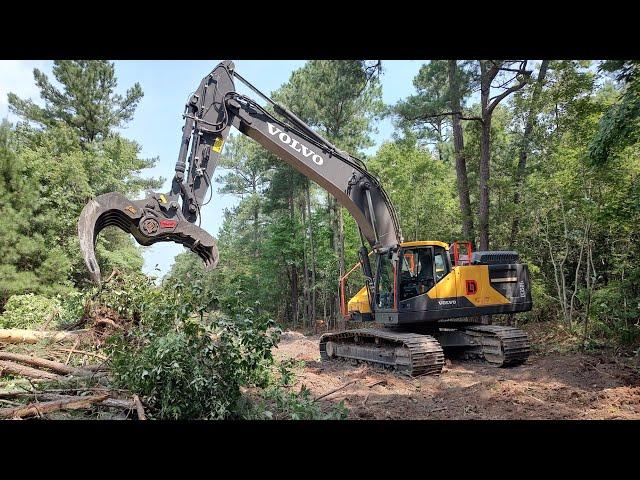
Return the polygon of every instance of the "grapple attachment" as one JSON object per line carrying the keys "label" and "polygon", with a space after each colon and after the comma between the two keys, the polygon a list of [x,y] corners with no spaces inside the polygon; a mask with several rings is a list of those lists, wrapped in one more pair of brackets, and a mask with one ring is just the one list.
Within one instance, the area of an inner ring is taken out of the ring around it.
{"label": "grapple attachment", "polygon": [[92,280],[99,285],[101,281],[101,274],[95,254],[95,245],[98,234],[106,227],[115,226],[126,232],[131,233],[139,244],[146,246],[163,241],[170,241],[182,244],[200,256],[204,263],[206,269],[214,268],[217,264],[219,256],[214,238],[204,230],[185,220],[177,208],[167,208],[168,202],[164,195],[154,195],[143,200],[131,201],[119,193],[107,193],[90,200],[83,210],[78,221],[78,233],[81,250]]}

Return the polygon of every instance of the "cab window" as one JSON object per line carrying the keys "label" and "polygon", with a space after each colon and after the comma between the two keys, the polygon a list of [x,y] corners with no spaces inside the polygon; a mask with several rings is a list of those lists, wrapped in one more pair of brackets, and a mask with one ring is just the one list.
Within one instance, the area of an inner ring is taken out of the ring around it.
{"label": "cab window", "polygon": [[448,271],[448,264],[446,260],[446,252],[441,248],[437,248],[434,255],[435,277],[435,282],[438,282],[447,275]]}
{"label": "cab window", "polygon": [[407,249],[403,251],[400,281],[400,300],[405,300],[425,293],[449,273],[449,264],[447,261],[446,252],[444,248],[436,246],[434,247],[430,246],[412,249]]}
{"label": "cab window", "polygon": [[408,249],[404,250],[402,257],[401,282],[401,301],[424,293],[435,285],[433,270],[433,262],[432,249],[429,247],[425,248]]}
{"label": "cab window", "polygon": [[393,262],[391,258],[387,255],[379,256],[377,289],[376,296],[376,304],[378,308],[393,308],[394,304],[394,285]]}

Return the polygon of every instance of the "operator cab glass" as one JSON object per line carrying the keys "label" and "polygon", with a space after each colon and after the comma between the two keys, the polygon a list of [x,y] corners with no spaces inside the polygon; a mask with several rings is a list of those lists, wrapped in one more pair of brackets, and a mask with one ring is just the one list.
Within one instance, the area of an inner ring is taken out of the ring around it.
{"label": "operator cab glass", "polygon": [[427,293],[438,282],[449,273],[449,265],[447,261],[445,248],[438,246],[421,246],[423,247],[406,248],[402,250],[401,258],[400,291],[400,300],[404,300]]}
{"label": "operator cab glass", "polygon": [[377,281],[376,304],[377,308],[394,308],[394,270],[392,258],[387,255],[380,255],[378,258],[378,276]]}

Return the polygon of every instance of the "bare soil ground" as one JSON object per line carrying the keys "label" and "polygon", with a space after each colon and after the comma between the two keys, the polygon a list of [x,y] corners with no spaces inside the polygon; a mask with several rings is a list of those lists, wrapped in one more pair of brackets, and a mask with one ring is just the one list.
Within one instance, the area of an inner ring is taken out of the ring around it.
{"label": "bare soil ground", "polygon": [[381,367],[342,360],[321,363],[318,348],[319,335],[305,336],[296,332],[285,332],[275,352],[276,359],[304,361],[304,366],[296,368],[297,380],[293,387],[297,390],[304,384],[316,398],[354,380],[351,384],[320,400],[326,405],[343,401],[349,412],[349,419],[640,419],[640,374],[637,365],[610,353],[587,355],[580,353],[540,353],[533,353],[525,364],[510,368],[495,368],[478,361],[447,360],[442,375],[411,378]]}

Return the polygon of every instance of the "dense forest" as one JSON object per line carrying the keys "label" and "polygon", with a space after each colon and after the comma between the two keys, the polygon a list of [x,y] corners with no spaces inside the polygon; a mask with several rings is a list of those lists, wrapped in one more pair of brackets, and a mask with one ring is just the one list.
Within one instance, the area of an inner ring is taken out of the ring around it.
{"label": "dense forest", "polygon": [[[640,61],[512,60],[426,60],[414,80],[412,93],[392,106],[383,103],[381,78],[385,73],[385,62],[312,60],[299,69],[272,95],[335,145],[363,159],[388,192],[398,212],[405,240],[470,240],[478,250],[517,250],[531,272],[534,310],[519,317],[518,322],[546,322],[568,328],[581,338],[583,346],[633,344],[640,338],[640,143]],[[44,105],[9,94],[9,108],[20,119],[15,125],[4,120],[0,126],[0,328],[27,325],[32,318],[55,317],[59,325],[72,324],[97,290],[90,285],[77,242],[76,222],[82,207],[94,196],[114,190],[138,199],[144,189],[159,189],[163,181],[144,174],[158,160],[140,158],[141,146],[118,130],[132,119],[144,91],[138,83],[118,95],[114,65],[107,61],[55,61],[55,83],[39,70],[33,72]],[[134,313],[133,304],[159,288],[184,293],[172,299],[175,309],[166,314],[176,318],[194,311],[265,319],[287,328],[317,331],[344,327],[339,310],[338,279],[356,264],[360,238],[354,221],[334,198],[250,139],[236,133],[227,142],[216,174],[220,192],[238,196],[237,206],[224,212],[223,226],[216,235],[221,259],[217,269],[205,272],[196,254],[181,253],[159,287],[142,279],[142,251],[123,231],[107,229],[98,239],[97,254],[103,272],[117,271],[123,280],[107,294],[120,313]],[[394,137],[370,154],[380,118],[393,118]]]}

